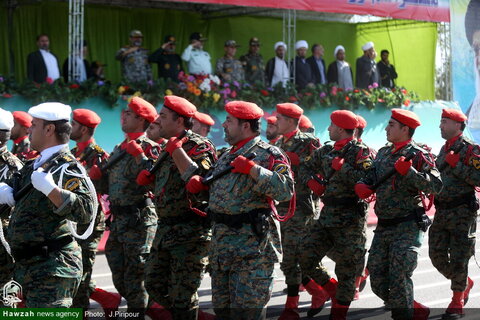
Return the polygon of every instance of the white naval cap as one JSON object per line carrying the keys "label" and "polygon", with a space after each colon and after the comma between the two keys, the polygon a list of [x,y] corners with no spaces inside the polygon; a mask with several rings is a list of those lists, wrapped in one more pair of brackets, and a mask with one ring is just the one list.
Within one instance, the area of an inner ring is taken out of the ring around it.
{"label": "white naval cap", "polygon": [[46,102],[30,108],[28,112],[32,117],[49,121],[66,120],[70,120],[71,113],[72,111],[70,106],[57,102]]}
{"label": "white naval cap", "polygon": [[298,40],[300,41],[297,41],[295,45],[295,49],[297,50],[301,48],[305,48],[308,49],[308,45],[307,41],[303,40]]}
{"label": "white naval cap", "polygon": [[368,42],[362,46],[362,50],[365,51],[366,51],[374,47],[374,43],[370,41],[371,42]]}
{"label": "white naval cap", "polygon": [[14,124],[14,119],[12,113],[8,111],[1,108],[0,109],[0,130],[4,130],[9,131],[13,128]]}
{"label": "white naval cap", "polygon": [[287,48],[287,45],[282,41],[278,41],[280,42],[276,42],[274,46],[274,50],[277,50],[278,47],[283,46],[286,52]]}

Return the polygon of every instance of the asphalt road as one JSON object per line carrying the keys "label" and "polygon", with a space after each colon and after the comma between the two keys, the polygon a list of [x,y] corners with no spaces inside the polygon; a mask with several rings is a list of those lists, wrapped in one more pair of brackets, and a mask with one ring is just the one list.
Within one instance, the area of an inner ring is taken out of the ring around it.
{"label": "asphalt road", "polygon": [[[451,299],[450,282],[440,274],[432,265],[428,256],[428,238],[426,235],[418,260],[418,265],[413,276],[415,296],[415,300],[431,308],[430,319],[440,319]],[[390,319],[390,314],[383,309],[383,302],[371,291],[369,279],[367,285],[360,295],[360,299],[352,303],[348,315],[348,319]],[[469,275],[476,282],[470,294],[470,298],[466,307],[466,319],[480,319],[480,268],[473,257],[469,264]],[[282,292],[285,287],[284,277],[278,265],[276,265],[276,275],[272,297],[268,305],[267,318],[276,319],[281,314],[286,298],[286,294]],[[109,268],[104,254],[98,254],[92,277],[96,280],[98,287],[110,291],[116,291],[113,285]],[[211,297],[210,278],[207,274],[203,280],[199,291],[201,308],[207,312],[214,313],[211,309]],[[300,306],[302,310],[301,316],[306,317],[306,312],[310,305],[310,295],[303,291],[300,295]],[[328,319],[330,302],[327,302],[325,308],[316,318],[321,319]],[[334,262],[325,257],[323,263],[333,275],[334,267]],[[372,242],[374,226],[370,226],[368,230],[368,245]],[[476,249],[476,253],[480,262],[480,249]],[[99,306],[92,300],[91,308]],[[126,301],[122,300],[122,306],[126,306]]]}

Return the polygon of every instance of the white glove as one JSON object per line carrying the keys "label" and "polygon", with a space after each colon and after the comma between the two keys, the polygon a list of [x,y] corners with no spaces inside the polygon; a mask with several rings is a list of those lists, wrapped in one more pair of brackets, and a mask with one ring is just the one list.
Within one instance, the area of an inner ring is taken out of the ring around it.
{"label": "white glove", "polygon": [[15,202],[13,194],[13,190],[10,186],[5,183],[0,183],[0,204],[6,204],[11,207],[15,206]]}
{"label": "white glove", "polygon": [[31,181],[34,188],[38,190],[44,194],[48,197],[48,196],[57,185],[55,183],[52,175],[50,172],[46,173],[43,170],[41,167],[32,173],[31,177]]}

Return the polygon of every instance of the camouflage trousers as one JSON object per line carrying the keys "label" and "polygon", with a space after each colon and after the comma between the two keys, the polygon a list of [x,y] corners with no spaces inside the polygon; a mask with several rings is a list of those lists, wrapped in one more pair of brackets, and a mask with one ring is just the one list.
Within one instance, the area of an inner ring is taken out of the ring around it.
{"label": "camouflage trousers", "polygon": [[154,206],[144,208],[141,214],[143,218],[140,220],[134,220],[135,215],[127,216],[124,212],[121,216],[113,212],[115,216],[110,228],[110,234],[105,248],[105,252],[108,264],[112,273],[112,279],[115,287],[120,295],[126,299],[129,310],[135,309],[138,312],[146,309],[148,302],[148,295],[144,285],[146,260],[150,251],[157,227],[156,221],[149,218],[156,216]]}
{"label": "camouflage trousers", "polygon": [[172,313],[173,319],[183,320],[196,319],[198,306],[198,295],[197,291],[203,278],[208,259],[208,251],[209,241],[201,240],[184,243],[178,243],[173,246],[163,246],[154,242],[146,264],[146,275],[145,286],[151,299],[166,308],[171,309]]}
{"label": "camouflage trousers", "polygon": [[464,207],[461,207],[449,210],[438,210],[435,215],[435,219],[429,231],[429,255],[433,265],[442,275],[451,280],[451,291],[463,291],[467,288],[468,266],[469,260],[473,256],[475,251],[476,231],[476,212]]}
{"label": "camouflage trousers", "polygon": [[414,298],[412,277],[413,273],[417,266],[418,255],[424,236],[424,232],[419,229],[415,221],[407,221],[396,225],[385,227],[377,226],[375,233],[369,252],[367,267],[369,271],[372,291],[388,305],[392,310],[392,317],[395,319],[411,319],[413,316],[413,302]]}
{"label": "camouflage trousers", "polygon": [[298,208],[300,210],[296,210],[295,214],[292,218],[285,222],[280,222],[281,232],[281,239],[283,255],[282,256],[282,261],[280,265],[281,269],[285,276],[285,281],[287,285],[300,285],[302,278],[302,274],[299,263],[299,251],[302,241],[302,239],[313,221],[313,212],[304,212],[308,210]]}
{"label": "camouflage trousers", "polygon": [[326,269],[321,263],[322,259],[328,254],[336,263],[335,272],[338,281],[338,285],[336,295],[337,300],[344,302],[349,302],[353,300],[355,289],[355,279],[358,273],[364,267],[364,259],[366,251],[366,226],[364,220],[356,224],[339,227],[325,227],[318,220],[313,224],[309,232],[303,238],[303,244],[300,251],[300,264],[304,276],[310,277],[322,286],[332,278]]}
{"label": "camouflage trousers", "polygon": [[91,293],[95,290],[96,285],[94,280],[92,280],[92,273],[93,267],[95,260],[98,245],[103,234],[103,230],[94,230],[90,236],[90,237],[84,240],[77,240],[82,250],[83,273],[80,285],[74,298],[72,308],[88,308],[90,303],[90,297]]}

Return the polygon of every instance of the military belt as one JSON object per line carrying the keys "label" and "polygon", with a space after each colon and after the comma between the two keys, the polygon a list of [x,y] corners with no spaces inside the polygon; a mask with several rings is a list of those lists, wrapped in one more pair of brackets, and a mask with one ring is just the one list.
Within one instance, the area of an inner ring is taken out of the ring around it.
{"label": "military belt", "polygon": [[267,218],[271,215],[271,208],[258,208],[245,213],[233,215],[211,212],[213,211],[208,211],[208,216],[212,221],[216,223],[223,224],[231,228],[239,229],[245,224],[250,224],[252,231],[255,235],[259,242],[262,241],[269,231],[270,226]]}
{"label": "military belt", "polygon": [[436,198],[434,202],[436,209],[450,209],[458,207],[464,205],[473,205],[472,207],[474,208],[477,201],[474,193],[468,193],[452,198],[447,201],[442,201],[437,199]]}
{"label": "military belt", "polygon": [[397,218],[386,219],[382,218],[378,218],[378,220],[377,225],[383,227],[388,227],[395,226],[399,224],[404,222],[416,220],[417,218],[417,213],[415,212],[406,216]]}
{"label": "military belt", "polygon": [[128,213],[129,212],[135,212],[139,209],[152,205],[153,203],[152,199],[148,198],[146,198],[146,199],[132,205],[124,205],[126,206],[111,204],[110,207],[111,211],[115,214],[120,214],[124,212]]}
{"label": "military belt", "polygon": [[16,261],[25,260],[34,257],[39,256],[47,258],[50,253],[59,251],[60,250],[75,240],[69,235],[57,239],[45,241],[44,243],[32,246],[24,247],[21,249],[12,250],[12,254]]}
{"label": "military belt", "polygon": [[349,208],[358,206],[362,204],[362,202],[360,202],[358,197],[324,197],[323,196],[322,201],[325,206],[342,207]]}

